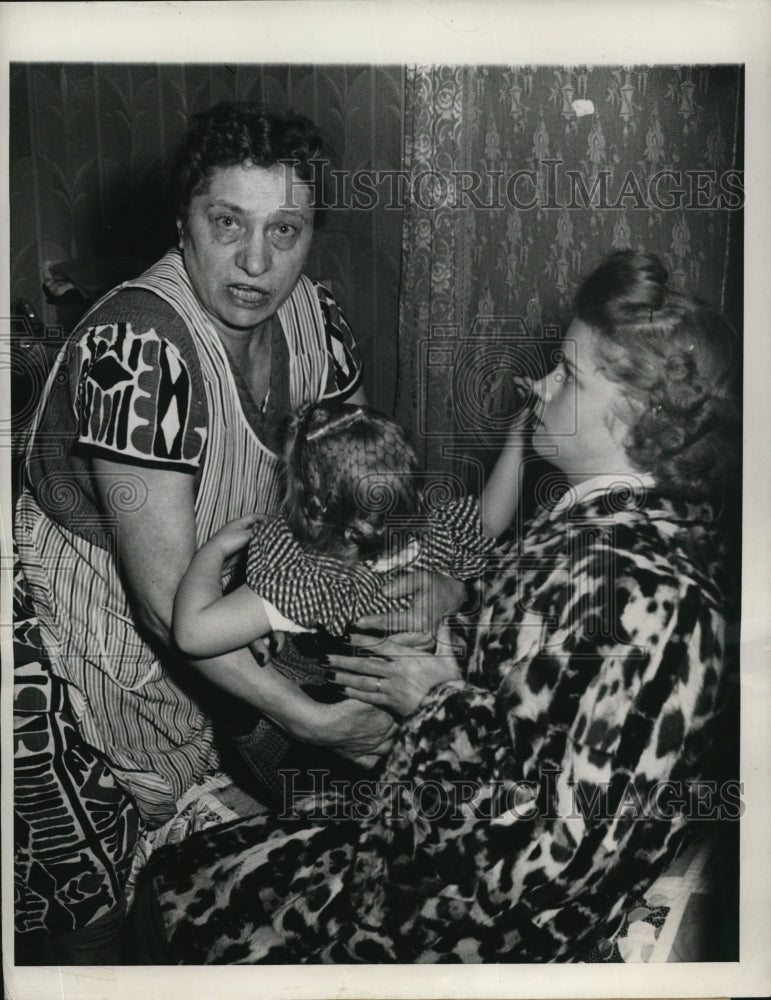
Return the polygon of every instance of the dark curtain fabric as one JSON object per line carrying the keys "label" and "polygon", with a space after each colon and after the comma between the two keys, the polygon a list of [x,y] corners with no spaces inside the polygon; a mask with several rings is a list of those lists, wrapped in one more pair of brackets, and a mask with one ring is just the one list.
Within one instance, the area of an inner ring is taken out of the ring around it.
{"label": "dark curtain fabric", "polygon": [[471,484],[480,472],[480,454],[501,436],[516,400],[510,377],[516,366],[505,345],[529,339],[541,341],[531,349],[542,359],[544,346],[557,345],[569,322],[571,300],[582,278],[612,249],[633,248],[655,252],[665,261],[676,285],[704,297],[741,327],[742,71],[738,66],[575,67],[409,66],[406,73],[405,168],[410,172],[403,228],[399,339],[398,418],[414,432],[428,467],[456,473]]}
{"label": "dark curtain fabric", "polygon": [[[10,71],[10,126],[11,300],[28,299],[44,323],[70,322],[74,307],[57,309],[45,302],[40,288],[54,263],[76,260],[86,275],[102,282],[134,276],[129,272],[158,258],[175,239],[172,213],[163,181],[163,164],[191,114],[224,99],[263,100],[275,111],[293,110],[311,118],[325,134],[332,167],[350,177],[358,170],[398,170],[402,154],[403,74],[402,67],[270,65],[143,65],[13,64]],[[402,214],[380,202],[358,211],[346,191],[337,199],[333,188],[325,218],[317,231],[307,269],[309,276],[330,282],[348,314],[365,359],[365,386],[374,405],[391,412],[396,375],[396,343]]]}
{"label": "dark curtain fabric", "polygon": [[[67,312],[46,304],[40,286],[54,263],[65,260],[111,262],[119,279],[121,267],[156,259],[175,237],[161,166],[191,113],[224,98],[262,99],[278,110],[292,108],[314,119],[327,137],[333,168],[325,217],[317,232],[307,272],[330,283],[343,302],[365,357],[365,389],[373,405],[396,417],[410,431],[428,468],[458,475],[471,486],[479,476],[481,448],[493,453],[515,404],[508,345],[520,338],[554,345],[567,326],[571,297],[581,278],[609,249],[632,246],[660,253],[679,284],[708,298],[741,327],[741,179],[742,117],[742,69],[732,66],[580,67],[428,66],[135,65],[13,64],[10,74],[11,299],[28,298],[46,323],[68,322]],[[587,115],[576,101],[593,102]]]}

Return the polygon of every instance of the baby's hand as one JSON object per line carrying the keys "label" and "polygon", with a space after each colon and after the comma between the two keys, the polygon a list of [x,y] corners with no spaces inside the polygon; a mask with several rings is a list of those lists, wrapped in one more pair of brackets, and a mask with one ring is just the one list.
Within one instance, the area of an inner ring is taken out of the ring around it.
{"label": "baby's hand", "polygon": [[229,522],[216,532],[209,540],[208,544],[217,546],[224,560],[239,551],[249,542],[255,525],[259,523],[264,523],[269,519],[266,514],[252,513]]}
{"label": "baby's hand", "polygon": [[256,639],[249,643],[249,648],[260,666],[264,666],[283,650],[286,642],[286,633],[282,631],[273,631],[262,637]]}

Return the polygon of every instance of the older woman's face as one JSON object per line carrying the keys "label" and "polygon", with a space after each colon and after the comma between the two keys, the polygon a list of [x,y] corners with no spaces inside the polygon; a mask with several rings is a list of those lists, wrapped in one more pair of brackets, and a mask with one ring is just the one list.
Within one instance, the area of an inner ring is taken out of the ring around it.
{"label": "older woman's face", "polygon": [[536,451],[575,479],[585,479],[595,475],[635,471],[631,465],[622,444],[628,427],[618,414],[624,411],[623,389],[620,383],[607,379],[605,362],[596,350],[596,335],[592,329],[576,319],[568,329],[563,351],[564,359],[548,374],[533,386],[540,403],[536,410],[539,422],[534,432],[533,443]]}
{"label": "older woman's face", "polygon": [[186,225],[179,223],[180,245],[189,277],[201,303],[219,331],[227,335],[252,331],[272,316],[291,293],[303,268],[311,243],[313,220],[309,189],[299,181],[291,167],[280,165],[268,168],[237,165],[215,169],[208,191],[192,197]]}

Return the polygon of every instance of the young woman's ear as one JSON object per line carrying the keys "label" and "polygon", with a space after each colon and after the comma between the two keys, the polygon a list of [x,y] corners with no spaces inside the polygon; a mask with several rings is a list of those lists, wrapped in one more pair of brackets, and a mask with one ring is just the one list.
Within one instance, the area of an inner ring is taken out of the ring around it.
{"label": "young woman's ear", "polygon": [[640,415],[640,407],[635,401],[626,398],[610,405],[605,416],[605,424],[613,439],[617,443],[623,445],[627,438],[630,430]]}
{"label": "young woman's ear", "polygon": [[177,218],[176,223],[178,238],[178,248],[183,251],[184,248],[184,226],[183,222],[181,218]]}
{"label": "young woman's ear", "polygon": [[620,435],[620,429],[623,423],[612,405],[606,411],[603,420],[606,428],[614,441],[619,442],[622,435]]}

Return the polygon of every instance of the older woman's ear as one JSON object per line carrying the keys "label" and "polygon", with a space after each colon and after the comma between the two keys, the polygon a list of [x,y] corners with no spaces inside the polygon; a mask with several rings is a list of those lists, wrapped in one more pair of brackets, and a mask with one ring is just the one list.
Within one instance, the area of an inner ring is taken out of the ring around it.
{"label": "older woman's ear", "polygon": [[183,222],[181,218],[177,218],[176,222],[176,226],[178,235],[178,247],[180,250],[184,249],[184,226]]}

